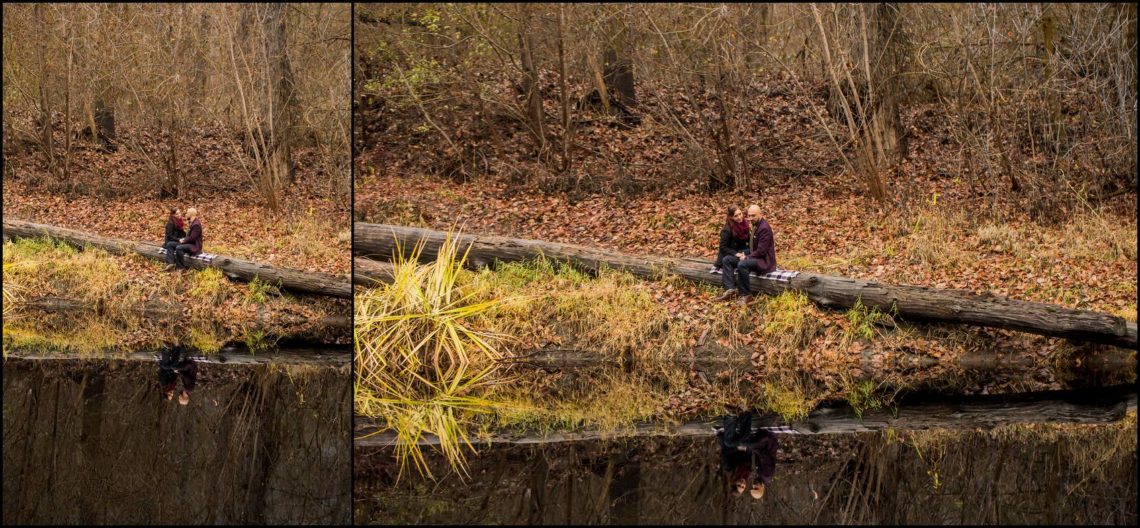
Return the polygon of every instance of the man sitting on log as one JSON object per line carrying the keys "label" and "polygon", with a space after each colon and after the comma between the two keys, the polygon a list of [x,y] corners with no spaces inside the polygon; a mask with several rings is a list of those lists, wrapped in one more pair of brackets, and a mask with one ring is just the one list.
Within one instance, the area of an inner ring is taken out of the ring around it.
{"label": "man sitting on log", "polygon": [[[776,259],[773,232],[768,222],[761,217],[761,211],[759,205],[753,204],[747,208],[747,214],[751,227],[749,252],[726,256],[722,262],[724,270],[723,281],[726,290],[715,300],[728,300],[739,293],[741,305],[747,303],[753,296],[750,286],[750,271],[760,275],[776,271]],[[732,283],[735,278],[735,289]]]}
{"label": "man sitting on log", "polygon": [[186,210],[186,214],[190,222],[187,236],[178,240],[178,245],[171,251],[166,251],[166,259],[167,265],[164,271],[168,271],[178,268],[181,272],[190,268],[184,259],[185,254],[194,255],[199,255],[202,251],[202,225],[198,217],[196,208],[191,207]]}

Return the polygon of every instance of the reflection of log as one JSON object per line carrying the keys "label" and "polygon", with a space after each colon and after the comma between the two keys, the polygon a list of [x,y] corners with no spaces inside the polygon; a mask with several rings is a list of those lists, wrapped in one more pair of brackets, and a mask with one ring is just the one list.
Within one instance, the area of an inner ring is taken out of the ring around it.
{"label": "reflection of log", "polygon": [[[345,278],[317,272],[307,272],[285,268],[279,268],[265,264],[219,255],[208,264],[194,259],[186,259],[192,268],[216,267],[225,272],[229,277],[249,282],[256,277],[265,282],[277,285],[296,292],[325,295],[344,298],[352,298],[351,284]],[[157,260],[165,260],[165,256],[158,251],[162,248],[156,244],[104,237],[76,230],[16,220],[3,219],[3,230],[6,236],[32,237],[47,236],[78,246],[88,245],[101,248],[118,255],[136,253]]]}
{"label": "reflection of log", "polygon": [[[339,367],[352,365],[352,353],[335,351],[296,349],[289,349],[254,354],[247,350],[223,351],[208,355],[194,354],[196,362],[210,364],[259,365],[275,365],[298,364]],[[144,361],[157,362],[157,353],[150,352],[117,353],[35,352],[18,350],[5,352],[5,359],[41,360],[86,360],[101,359],[131,361]]]}
{"label": "reflection of log", "polygon": [[[860,363],[860,368],[864,375],[873,377],[884,370],[895,369],[928,369],[942,367],[950,367],[968,371],[1019,370],[1032,370],[1043,366],[1038,358],[1023,354],[1004,355],[971,353],[946,358],[942,358],[919,354],[907,354],[891,353],[888,360],[875,364],[865,357]],[[569,370],[639,362],[635,356],[611,357],[595,351],[575,349],[540,349],[522,353],[503,359],[501,364],[548,370]],[[727,354],[686,356],[682,354],[663,360],[664,363],[703,372],[717,372],[726,370],[743,371],[751,368],[750,361],[746,354]],[[1094,355],[1087,355],[1073,358],[1074,363],[1095,371],[1109,372],[1122,370],[1135,371],[1135,352],[1106,347],[1105,351]]]}
{"label": "reflection of log", "polygon": [[376,283],[387,283],[392,280],[393,272],[393,268],[392,263],[361,258],[353,258],[353,283],[359,285],[370,286]]}
{"label": "reflection of log", "polygon": [[[1044,335],[1107,343],[1133,349],[1137,349],[1137,325],[1119,317],[1097,312],[1076,310],[1048,304],[1015,300],[957,290],[943,290],[917,286],[903,286],[802,272],[789,283],[752,277],[752,287],[766,294],[775,295],[789,288],[805,292],[811,300],[823,306],[847,309],[860,300],[865,305],[913,319],[1007,328]],[[590,271],[602,266],[623,269],[637,276],[650,278],[668,274],[676,274],[693,281],[718,286],[721,278],[706,272],[712,263],[704,260],[627,254],[585,246],[492,236],[463,235],[460,253],[469,246],[469,264],[476,266],[489,264],[495,260],[520,261],[541,255],[566,261]],[[397,245],[409,250],[421,239],[426,243],[420,259],[434,259],[446,236],[445,232],[428,229],[356,222],[354,226],[354,253],[361,256],[388,260],[395,254]]]}
{"label": "reflection of log", "polygon": [[[1119,386],[1078,391],[1049,391],[1017,394],[964,396],[910,403],[903,401],[889,409],[867,410],[860,419],[849,406],[817,409],[804,420],[786,424],[776,415],[759,416],[753,422],[757,427],[787,425],[798,434],[839,434],[890,430],[907,430],[991,428],[1002,425],[1025,423],[1070,423],[1089,424],[1114,422],[1123,418],[1126,411],[1136,409],[1136,390],[1134,385]],[[474,443],[541,444],[638,436],[713,436],[712,428],[720,422],[708,421],[672,426],[657,423],[640,425],[613,432],[590,430],[552,433],[548,435],[518,435],[507,432],[494,433],[487,439],[472,439]],[[396,435],[383,429],[381,423],[367,417],[356,417],[355,446],[393,446],[396,442]],[[418,442],[422,445],[436,445],[440,441],[433,435],[426,435]]]}

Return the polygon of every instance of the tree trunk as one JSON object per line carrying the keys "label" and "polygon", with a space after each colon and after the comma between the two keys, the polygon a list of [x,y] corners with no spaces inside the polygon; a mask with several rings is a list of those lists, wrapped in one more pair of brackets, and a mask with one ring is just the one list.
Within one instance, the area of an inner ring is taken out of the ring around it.
{"label": "tree trunk", "polygon": [[603,58],[604,66],[604,79],[609,93],[616,93],[619,101],[627,107],[634,107],[637,103],[633,66],[626,49],[627,44],[623,29],[605,49]]}
{"label": "tree trunk", "polygon": [[564,173],[568,172],[571,166],[570,152],[573,133],[569,116],[569,96],[567,82],[565,61],[564,22],[564,5],[559,4],[558,17],[558,44],[561,111],[563,133],[562,144],[562,151],[560,171]]}
{"label": "tree trunk", "polygon": [[[942,290],[918,286],[881,284],[876,282],[801,272],[788,283],[752,276],[751,288],[769,295],[776,295],[788,289],[803,291],[813,301],[823,306],[844,309],[851,308],[858,301],[868,307],[918,320],[1007,328],[1049,336],[1106,343],[1133,349],[1137,348],[1137,324],[1109,314],[1071,309],[1049,304],[1015,300],[958,290]],[[655,278],[667,274],[677,274],[691,281],[720,286],[720,276],[707,273],[712,262],[700,259],[629,255],[614,251],[576,245],[492,236],[461,235],[460,254],[469,246],[468,265],[481,266],[490,264],[496,259],[507,262],[531,259],[541,254],[553,259],[566,260],[585,270],[595,270],[601,266],[622,269],[642,278]],[[447,233],[428,229],[356,222],[354,226],[354,255],[389,260],[396,254],[397,245],[410,250],[420,238],[426,242],[420,258],[425,261],[434,260]]]}
{"label": "tree trunk", "polygon": [[539,90],[537,69],[534,63],[534,44],[530,28],[531,12],[532,6],[521,2],[518,6],[519,18],[518,37],[520,49],[520,55],[523,71],[523,89],[526,100],[526,111],[529,131],[533,138],[539,153],[545,150],[546,144],[543,123],[544,112],[543,112],[541,95]]}
{"label": "tree trunk", "polygon": [[[352,286],[346,278],[317,272],[306,272],[218,255],[209,263],[190,258],[186,259],[188,265],[194,268],[214,267],[222,270],[232,278],[249,282],[255,278],[297,292],[345,298],[352,298]],[[76,230],[16,220],[3,219],[3,231],[6,236],[27,237],[48,236],[78,246],[88,245],[104,249],[114,254],[124,254],[137,253],[156,260],[165,260],[165,256],[158,251],[162,248],[156,244],[104,237]]]}
{"label": "tree trunk", "polygon": [[275,191],[279,191],[293,182],[295,169],[291,151],[295,137],[296,118],[295,83],[287,52],[286,7],[284,3],[272,3],[267,5],[264,20],[265,56],[269,94],[263,102],[263,122],[268,140],[268,150],[265,168],[269,173]]}
{"label": "tree trunk", "polygon": [[[761,415],[752,419],[755,428],[775,428],[776,433],[805,434],[847,434],[893,430],[970,429],[989,429],[1004,425],[1053,423],[1102,424],[1120,421],[1128,411],[1136,409],[1136,390],[1133,384],[1079,391],[1047,391],[1015,394],[962,396],[909,403],[902,401],[888,408],[864,411],[861,417],[848,405],[814,410],[804,420],[788,423],[775,415]],[[675,427],[658,423],[641,424],[613,432],[594,430],[556,432],[545,435],[522,435],[506,431],[494,432],[487,438],[470,437],[473,444],[543,444],[629,437],[663,436],[672,437],[714,437],[713,428],[722,425],[719,421],[689,422]],[[386,431],[381,421],[358,415],[355,420],[354,447],[396,446],[396,435]],[[439,445],[438,437],[427,433],[418,440],[418,445]]]}

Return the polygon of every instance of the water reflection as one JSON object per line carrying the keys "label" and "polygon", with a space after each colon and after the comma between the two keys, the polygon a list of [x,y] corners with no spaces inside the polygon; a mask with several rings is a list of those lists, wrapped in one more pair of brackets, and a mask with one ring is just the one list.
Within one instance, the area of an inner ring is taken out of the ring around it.
{"label": "water reflection", "polygon": [[[453,474],[434,482],[407,476],[397,483],[393,448],[356,448],[356,523],[378,524],[448,523],[559,524],[807,524],[888,523],[892,524],[1055,523],[1134,524],[1137,518],[1136,425],[1134,412],[1123,422],[1109,425],[1015,426],[998,433],[929,431],[911,437],[892,433],[829,435],[779,434],[778,467],[762,500],[737,495],[720,465],[722,442],[699,438],[588,442],[540,446],[496,445],[469,459],[471,477],[465,481]],[[431,471],[448,474],[444,462],[435,457]]]}
{"label": "water reflection", "polygon": [[182,380],[183,388],[179,395],[179,404],[184,406],[189,404],[191,394],[195,388],[197,375],[197,363],[190,355],[190,351],[187,347],[179,346],[167,346],[160,351],[158,363],[158,384],[161,389],[166,400],[171,400],[175,391],[178,380]]}
{"label": "water reflection", "polygon": [[716,432],[721,451],[721,469],[729,476],[736,494],[741,495],[747,488],[751,497],[758,500],[762,498],[775,472],[778,449],[778,441],[774,433],[765,429],[752,430],[753,411],[746,411],[736,416],[725,416],[722,426]]}
{"label": "water reflection", "polygon": [[[351,379],[347,366],[218,364],[195,361],[185,349],[164,351],[155,361],[99,360],[6,360],[3,373],[4,465],[3,523],[188,523],[350,523],[350,465]],[[172,405],[166,400],[180,380],[186,397],[184,405]]]}

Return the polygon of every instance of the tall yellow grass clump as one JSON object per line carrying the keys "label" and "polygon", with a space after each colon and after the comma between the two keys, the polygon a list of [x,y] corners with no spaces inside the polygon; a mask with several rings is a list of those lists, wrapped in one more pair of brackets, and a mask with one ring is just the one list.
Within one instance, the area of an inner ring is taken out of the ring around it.
{"label": "tall yellow grass clump", "polygon": [[432,476],[417,441],[426,433],[435,434],[440,440],[440,449],[454,469],[466,470],[463,447],[472,448],[461,423],[473,414],[493,411],[495,404],[480,395],[490,383],[495,361],[502,356],[494,343],[501,337],[477,328],[471,323],[479,316],[496,308],[502,299],[479,300],[476,291],[465,291],[459,284],[467,254],[459,255],[457,243],[450,235],[441,248],[435,261],[426,265],[416,264],[424,246],[418,244],[407,257],[400,249],[395,259],[392,282],[358,294],[355,300],[355,409],[359,414],[381,418],[398,437],[397,455],[401,463],[400,476],[410,460],[423,475]]}

